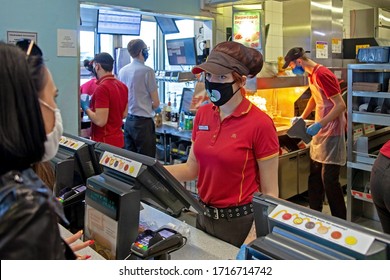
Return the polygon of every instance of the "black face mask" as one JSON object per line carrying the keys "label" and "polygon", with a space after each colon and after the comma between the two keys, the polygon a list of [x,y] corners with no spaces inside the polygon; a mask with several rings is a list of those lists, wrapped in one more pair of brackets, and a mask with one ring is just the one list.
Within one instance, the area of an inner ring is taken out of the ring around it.
{"label": "black face mask", "polygon": [[217,106],[221,106],[228,102],[240,88],[233,92],[233,87],[234,81],[230,83],[217,83],[209,82],[206,78],[205,83],[205,87],[208,95],[212,103]]}
{"label": "black face mask", "polygon": [[92,68],[92,73],[96,78],[97,80],[98,78],[98,77],[97,73],[95,69],[95,67]]}
{"label": "black face mask", "polygon": [[148,50],[149,49],[146,48],[142,49],[142,56],[144,57],[144,61],[146,61],[147,60],[149,56]]}

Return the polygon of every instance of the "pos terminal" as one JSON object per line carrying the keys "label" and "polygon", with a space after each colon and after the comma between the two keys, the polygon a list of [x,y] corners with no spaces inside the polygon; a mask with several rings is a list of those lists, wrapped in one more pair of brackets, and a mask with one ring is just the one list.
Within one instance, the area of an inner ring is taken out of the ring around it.
{"label": "pos terminal", "polygon": [[161,260],[166,259],[170,259],[169,253],[173,252],[181,248],[185,243],[186,238],[179,233],[172,229],[168,228],[162,228],[156,231],[149,230],[145,230],[143,233],[139,234],[136,240],[131,247],[131,252],[135,255],[141,259],[150,259],[152,258]]}

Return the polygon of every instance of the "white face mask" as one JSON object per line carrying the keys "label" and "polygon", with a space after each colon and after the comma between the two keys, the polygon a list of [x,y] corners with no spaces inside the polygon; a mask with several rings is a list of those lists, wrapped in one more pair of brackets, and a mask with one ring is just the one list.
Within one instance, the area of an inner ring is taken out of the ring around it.
{"label": "white face mask", "polygon": [[45,102],[41,100],[39,100],[41,104],[45,106],[54,112],[55,118],[55,124],[53,130],[53,131],[46,135],[47,139],[44,144],[45,150],[44,157],[43,155],[42,162],[43,162],[51,160],[57,154],[59,146],[59,144],[63,131],[62,116],[61,118],[60,110],[57,108],[53,108]]}

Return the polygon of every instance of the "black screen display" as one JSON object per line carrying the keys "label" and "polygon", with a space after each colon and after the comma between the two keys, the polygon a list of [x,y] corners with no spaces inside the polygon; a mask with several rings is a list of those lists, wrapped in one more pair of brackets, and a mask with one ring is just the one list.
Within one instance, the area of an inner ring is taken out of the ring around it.
{"label": "black screen display", "polygon": [[179,113],[183,112],[185,113],[189,113],[191,108],[192,98],[193,98],[194,90],[190,88],[183,88],[180,105],[179,112]]}
{"label": "black screen display", "polygon": [[89,177],[102,173],[94,150],[95,142],[85,138],[64,133],[60,141],[59,149],[55,157],[51,161],[54,167],[55,173],[55,182],[54,191],[56,196],[64,188],[68,187],[69,188],[82,184],[86,185],[86,181]]}
{"label": "black screen display", "polygon": [[166,41],[168,60],[170,65],[196,65],[197,57],[197,53],[196,49],[195,38],[191,37],[192,38],[186,38],[167,40]]}
{"label": "black screen display", "polygon": [[107,166],[103,166],[103,171],[110,176],[119,178],[123,181],[127,181],[134,186],[134,181],[138,182],[137,186],[141,187],[141,200],[146,203],[165,211],[174,216],[178,216],[184,208],[189,209],[191,205],[198,213],[202,214],[204,211],[203,207],[196,198],[181,185],[164,167],[159,161],[154,158],[132,152],[102,143],[97,143],[95,147],[96,151],[102,157],[105,151],[116,155],[132,162],[136,162],[142,164],[137,174],[133,176],[127,176],[125,172],[120,172],[115,170],[114,163],[112,169]]}
{"label": "black screen display", "polygon": [[141,21],[142,17],[141,14],[134,13],[130,12],[114,11],[110,10],[104,10],[100,9],[98,13],[97,32],[105,34],[111,34],[128,35],[139,36],[140,34]]}
{"label": "black screen display", "polygon": [[179,30],[176,24],[174,19],[170,18],[160,17],[155,16],[155,19],[160,28],[161,32],[164,34],[170,34],[179,33]]}

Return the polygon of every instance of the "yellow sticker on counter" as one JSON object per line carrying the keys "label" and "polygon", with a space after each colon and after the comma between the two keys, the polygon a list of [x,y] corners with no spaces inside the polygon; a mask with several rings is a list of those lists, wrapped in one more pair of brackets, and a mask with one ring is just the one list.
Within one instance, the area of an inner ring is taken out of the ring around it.
{"label": "yellow sticker on counter", "polygon": [[107,151],[105,151],[101,157],[100,161],[99,163],[103,166],[113,169],[124,174],[129,175],[135,178],[137,177],[140,170],[142,166],[142,163],[111,153]]}
{"label": "yellow sticker on counter", "polygon": [[286,224],[305,233],[311,234],[315,236],[362,254],[366,254],[374,241],[374,237],[360,231],[350,228],[344,224],[342,225],[330,220],[283,205],[279,205],[267,216],[277,222],[277,223]]}

